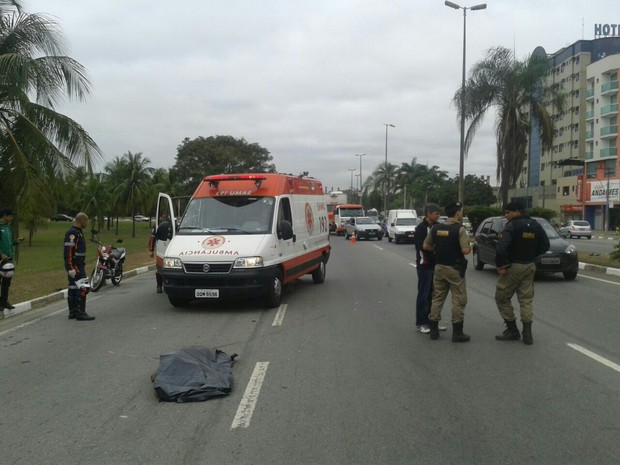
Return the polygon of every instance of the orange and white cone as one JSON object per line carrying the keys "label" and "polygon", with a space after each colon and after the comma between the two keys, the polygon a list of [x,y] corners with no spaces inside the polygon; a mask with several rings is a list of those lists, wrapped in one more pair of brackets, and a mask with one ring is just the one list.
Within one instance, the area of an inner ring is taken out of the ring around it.
{"label": "orange and white cone", "polygon": [[351,237],[351,244],[355,244],[356,242],[356,235],[354,232]]}

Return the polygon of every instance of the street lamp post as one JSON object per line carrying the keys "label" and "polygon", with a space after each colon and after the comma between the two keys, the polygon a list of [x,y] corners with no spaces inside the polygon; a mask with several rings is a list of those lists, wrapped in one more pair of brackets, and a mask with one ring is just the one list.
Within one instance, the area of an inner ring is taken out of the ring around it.
{"label": "street lamp post", "polygon": [[364,154],[355,154],[356,157],[359,157],[360,165],[359,172],[359,176],[360,184],[359,182],[360,198],[360,204],[361,202],[361,193],[363,181],[362,170],[362,157],[367,155],[365,154],[365,152]]}
{"label": "street lamp post", "polygon": [[466,12],[468,9],[472,11],[486,9],[487,5],[485,4],[480,4],[469,7],[463,7],[455,3],[446,0],[445,5],[454,9],[463,9],[463,52],[462,75],[460,119],[460,147],[459,170],[459,200],[462,204],[464,201],[464,166],[465,144],[465,100],[464,96],[466,69]]}
{"label": "street lamp post", "polygon": [[350,192],[352,195],[353,189],[353,172],[357,170],[355,168],[353,169],[348,169],[349,172],[350,170],[351,175]]}
{"label": "street lamp post", "polygon": [[384,123],[386,128],[385,147],[385,172],[384,193],[384,215],[387,215],[387,198],[389,190],[388,162],[388,128],[390,127],[395,128],[395,125],[387,123]]}

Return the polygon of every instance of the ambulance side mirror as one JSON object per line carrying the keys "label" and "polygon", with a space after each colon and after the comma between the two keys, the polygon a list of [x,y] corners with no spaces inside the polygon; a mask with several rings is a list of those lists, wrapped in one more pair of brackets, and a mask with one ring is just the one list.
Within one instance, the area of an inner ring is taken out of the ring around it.
{"label": "ambulance side mirror", "polygon": [[292,225],[289,221],[285,220],[281,220],[279,224],[277,229],[277,233],[278,239],[287,240],[294,238],[293,230]]}

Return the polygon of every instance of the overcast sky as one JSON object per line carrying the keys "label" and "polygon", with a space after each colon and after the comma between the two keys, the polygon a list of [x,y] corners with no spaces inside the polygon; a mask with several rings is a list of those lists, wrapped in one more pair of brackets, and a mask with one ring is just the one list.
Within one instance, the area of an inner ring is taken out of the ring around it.
{"label": "overcast sky", "polygon": [[[463,27],[463,12],[446,7],[443,0],[219,0],[187,0],[178,3],[153,0],[22,0],[27,13],[47,13],[59,23],[68,42],[68,54],[88,69],[93,95],[84,103],[68,103],[57,109],[81,123],[102,149],[106,162],[129,151],[143,153],[154,167],[173,167],[178,146],[185,137],[228,135],[261,145],[271,152],[277,171],[296,174],[306,171],[329,187],[349,188],[352,168],[359,175],[361,153],[364,179],[385,159],[385,122],[396,125],[388,133],[388,162],[399,165],[416,158],[418,162],[438,166],[453,176],[458,173],[459,131],[452,99],[461,82]],[[540,45],[550,54],[582,38],[594,39],[594,23],[620,23],[617,0],[487,0],[487,9],[467,13],[467,64],[468,70],[489,48],[502,45],[514,50],[518,58],[524,58]],[[494,116],[491,112],[477,135],[465,165],[465,174],[490,176],[494,185],[496,168]],[[459,4],[472,7],[477,1]]]}

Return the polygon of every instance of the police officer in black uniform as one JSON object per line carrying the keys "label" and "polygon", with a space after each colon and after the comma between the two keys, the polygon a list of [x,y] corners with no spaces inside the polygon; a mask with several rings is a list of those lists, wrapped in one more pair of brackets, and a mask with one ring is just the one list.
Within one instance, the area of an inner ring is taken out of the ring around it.
{"label": "police officer in black uniform", "polygon": [[85,310],[86,300],[86,295],[89,291],[89,287],[79,286],[78,283],[81,279],[86,278],[85,266],[86,254],[86,242],[83,233],[83,229],[88,225],[88,217],[85,213],[81,212],[76,215],[75,224],[65,233],[64,248],[64,264],[68,277],[68,295],[69,319],[75,319],[79,321],[90,321],[96,318],[87,314]]}
{"label": "police officer in black uniform", "polygon": [[534,344],[531,329],[533,317],[534,278],[536,269],[535,262],[536,257],[546,252],[550,246],[549,239],[540,224],[535,220],[524,214],[524,209],[522,204],[514,202],[506,205],[505,214],[508,220],[503,231],[501,238],[496,245],[496,264],[499,277],[496,287],[495,299],[500,313],[506,324],[506,329],[501,335],[495,336],[498,341],[512,341],[519,340],[521,336],[515,320],[514,309],[511,303],[512,296],[517,293],[523,327],[523,342],[529,345]]}
{"label": "police officer in black uniform", "polygon": [[471,337],[463,333],[464,311],[467,301],[465,274],[467,262],[464,256],[471,252],[469,238],[464,227],[461,223],[463,215],[461,202],[456,202],[447,206],[445,210],[449,218],[443,223],[434,225],[424,242],[423,247],[425,251],[434,251],[436,262],[433,283],[434,290],[429,321],[430,337],[434,340],[439,339],[439,324],[442,308],[449,291],[452,296],[452,323],[453,329],[452,342],[467,342]]}

